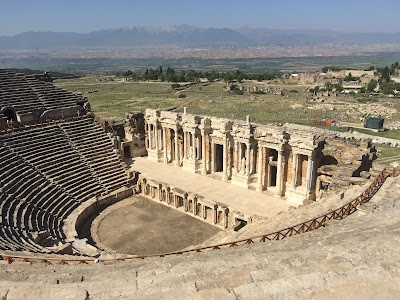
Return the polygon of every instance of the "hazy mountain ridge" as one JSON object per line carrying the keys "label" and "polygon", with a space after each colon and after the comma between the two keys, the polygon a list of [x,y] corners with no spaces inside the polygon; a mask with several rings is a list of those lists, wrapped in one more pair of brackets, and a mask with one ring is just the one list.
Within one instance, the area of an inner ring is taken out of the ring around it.
{"label": "hazy mountain ridge", "polygon": [[85,33],[61,32],[27,32],[11,36],[0,36],[0,50],[19,49],[46,49],[68,47],[131,47],[173,45],[183,45],[187,47],[206,46],[210,47],[222,45],[232,45],[242,47],[273,44],[283,46],[306,44],[330,43],[334,42],[361,43],[400,43],[400,33],[354,33],[329,30],[276,29],[260,28],[241,28],[237,29],[223,28],[200,28],[187,25],[180,25],[176,26],[154,27],[138,26],[127,28],[109,29]]}

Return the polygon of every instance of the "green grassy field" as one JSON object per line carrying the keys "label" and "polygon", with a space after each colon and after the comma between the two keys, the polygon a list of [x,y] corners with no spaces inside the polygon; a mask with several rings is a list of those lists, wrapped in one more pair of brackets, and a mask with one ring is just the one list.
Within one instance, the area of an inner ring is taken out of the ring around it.
{"label": "green grassy field", "polygon": [[388,165],[393,162],[400,161],[400,150],[399,148],[395,148],[385,145],[376,145],[376,147],[380,152],[380,153],[376,162],[380,162],[379,163],[384,165]]}
{"label": "green grassy field", "polygon": [[[284,89],[284,95],[262,94],[253,94],[235,95],[227,93],[225,83],[219,82],[191,85],[181,91],[172,90],[170,83],[154,82],[123,82],[114,77],[96,76],[54,81],[56,85],[75,92],[80,92],[89,99],[93,111],[101,117],[113,120],[118,123],[123,121],[126,112],[143,111],[147,108],[160,109],[160,110],[173,109],[177,111],[183,111],[183,107],[187,107],[189,113],[245,120],[246,115],[250,115],[252,122],[263,124],[272,123],[295,123],[309,126],[316,118],[323,116],[325,112],[308,109],[306,105],[319,105],[307,102],[309,95],[306,91],[307,86],[299,85],[285,85],[275,81],[264,83],[269,86]],[[391,163],[390,157],[397,157],[400,153],[399,148],[379,147],[383,151],[379,160],[383,163]],[[374,132],[362,129],[355,129],[359,132],[393,138],[400,139],[400,130],[394,130],[383,132]],[[358,103],[355,97],[342,97],[339,104],[335,105],[335,115],[347,110],[342,103]],[[400,99],[391,98],[384,101],[380,100],[385,107],[396,108],[400,112]],[[263,85],[256,82],[243,82],[243,86]],[[400,120],[400,114],[398,113],[392,116],[392,120]],[[329,130],[346,130],[346,128],[329,128]],[[179,94],[185,94],[186,98],[179,98]]]}
{"label": "green grassy field", "polygon": [[[246,115],[251,115],[252,121],[263,124],[279,122],[283,123],[287,122],[310,125],[312,121],[325,116],[334,116],[346,111],[346,104],[369,105],[364,103],[358,104],[360,97],[339,96],[334,111],[307,108],[317,107],[320,103],[309,102],[310,95],[307,91],[308,85],[285,85],[278,81],[262,82],[247,81],[241,84],[248,87],[259,86],[277,88],[284,90],[284,95],[264,94],[250,94],[239,95],[231,94],[226,91],[226,83],[218,82],[191,85],[180,91],[173,90],[170,83],[156,82],[124,82],[114,77],[96,76],[54,81],[56,85],[75,92],[80,92],[89,99],[94,112],[103,117],[113,119],[117,121],[122,121],[126,112],[135,111],[142,111],[147,108],[169,109],[173,108],[180,112],[186,106],[191,113],[239,119],[245,119]],[[386,99],[370,99],[370,103],[379,103],[384,107],[400,110],[400,98],[388,98]],[[365,133],[400,139],[400,130],[394,130],[381,133],[366,131]],[[392,115],[390,120],[400,120],[400,113]],[[186,98],[179,98],[179,94],[185,94]],[[362,124],[359,120],[354,121]],[[359,132],[364,132],[361,128]]]}
{"label": "green grassy field", "polygon": [[[170,83],[152,82],[127,82],[111,81],[110,77],[84,77],[79,79],[63,80],[56,80],[56,85],[72,91],[81,93],[88,98],[95,113],[103,117],[113,119],[118,122],[123,120],[126,112],[135,111],[142,111],[147,108],[169,109],[174,108],[181,112],[186,105],[191,113],[239,119],[245,119],[246,115],[251,115],[253,121],[259,123],[282,122],[296,122],[304,124],[309,124],[309,115],[292,109],[290,106],[296,103],[305,104],[306,98],[303,87],[290,87],[290,90],[298,89],[299,93],[289,93],[285,96],[260,94],[261,95],[234,95],[227,93],[225,83],[200,84],[188,87],[182,91],[173,90]],[[187,98],[179,98],[179,94],[185,94]]]}

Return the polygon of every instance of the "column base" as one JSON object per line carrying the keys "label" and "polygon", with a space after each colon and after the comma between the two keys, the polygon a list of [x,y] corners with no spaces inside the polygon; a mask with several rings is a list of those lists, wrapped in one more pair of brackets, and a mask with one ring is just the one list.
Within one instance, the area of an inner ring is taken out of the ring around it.
{"label": "column base", "polygon": [[202,165],[200,160],[183,159],[183,170],[185,170],[194,173],[199,172],[197,171],[201,170]]}
{"label": "column base", "polygon": [[237,173],[232,176],[232,184],[245,188],[249,188],[250,181],[250,177],[249,176],[244,174]]}
{"label": "column base", "polygon": [[161,150],[148,149],[148,159],[149,159],[156,162],[163,162],[164,160],[164,158],[163,151]]}
{"label": "column base", "polygon": [[295,205],[303,205],[305,200],[307,196],[307,193],[305,187],[299,186],[295,188],[291,187],[286,191],[285,195],[287,199],[288,202],[291,203]]}

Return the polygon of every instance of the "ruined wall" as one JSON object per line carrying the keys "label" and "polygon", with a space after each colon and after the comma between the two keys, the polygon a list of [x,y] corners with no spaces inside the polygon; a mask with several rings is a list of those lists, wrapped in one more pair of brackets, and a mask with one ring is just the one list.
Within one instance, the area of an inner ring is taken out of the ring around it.
{"label": "ruined wall", "polygon": [[[135,113],[127,113],[126,116],[124,126],[124,131],[125,135],[123,140],[122,147],[129,144],[130,150],[130,157],[134,157],[143,156],[147,155],[146,146],[145,129],[145,125],[144,114],[140,112]],[[121,151],[124,151],[124,148],[122,148]]]}
{"label": "ruined wall", "polygon": [[370,176],[369,172],[371,168],[375,150],[371,145],[370,140],[356,141],[349,141],[345,142],[341,139],[337,138],[327,138],[324,147],[319,154],[317,158],[318,175],[317,190],[323,186],[319,186],[319,182],[324,182],[329,185],[329,190],[336,191],[342,189],[347,186],[357,184],[364,184]]}

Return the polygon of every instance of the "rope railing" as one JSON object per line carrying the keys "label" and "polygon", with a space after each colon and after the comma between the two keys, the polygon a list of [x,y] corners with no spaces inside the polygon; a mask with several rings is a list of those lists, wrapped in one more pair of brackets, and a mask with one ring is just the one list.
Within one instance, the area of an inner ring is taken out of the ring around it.
{"label": "rope railing", "polygon": [[378,191],[380,187],[389,176],[394,176],[400,174],[400,168],[394,168],[392,172],[385,168],[380,173],[374,180],[369,187],[353,200],[336,209],[325,214],[290,227],[271,233],[255,236],[240,240],[201,247],[178,251],[149,255],[128,255],[123,257],[111,258],[73,258],[33,256],[13,255],[0,253],[0,257],[9,263],[16,261],[29,262],[39,262],[65,264],[73,263],[82,264],[132,260],[158,257],[162,257],[214,250],[252,244],[257,242],[276,241],[315,230],[326,225],[330,221],[344,218],[357,210],[360,205],[366,202]]}

